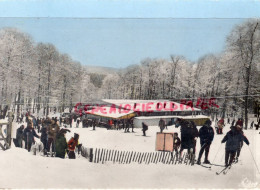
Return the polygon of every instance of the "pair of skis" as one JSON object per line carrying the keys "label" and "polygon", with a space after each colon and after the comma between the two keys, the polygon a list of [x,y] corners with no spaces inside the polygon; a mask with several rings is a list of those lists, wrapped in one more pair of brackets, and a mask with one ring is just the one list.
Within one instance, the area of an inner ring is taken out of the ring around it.
{"label": "pair of skis", "polygon": [[231,169],[231,165],[226,167],[225,168],[218,172],[216,172],[216,175],[220,175],[222,172],[225,176],[230,169]]}

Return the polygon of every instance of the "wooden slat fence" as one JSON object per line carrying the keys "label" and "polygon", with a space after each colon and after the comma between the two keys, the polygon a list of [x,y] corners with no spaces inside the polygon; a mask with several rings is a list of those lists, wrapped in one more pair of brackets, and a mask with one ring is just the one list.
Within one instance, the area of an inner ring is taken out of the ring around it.
{"label": "wooden slat fence", "polygon": [[127,151],[113,150],[101,148],[94,148],[96,149],[91,148],[81,147],[81,155],[87,159],[91,162],[96,163],[100,163],[105,164],[103,163],[109,162],[123,164],[139,163],[140,164],[158,164],[156,163],[170,164],[174,165],[175,164],[180,164],[193,165],[194,163],[195,162],[188,158],[188,154],[186,154],[186,152],[180,157],[174,153],[170,152],[159,151],[155,152],[145,152]]}

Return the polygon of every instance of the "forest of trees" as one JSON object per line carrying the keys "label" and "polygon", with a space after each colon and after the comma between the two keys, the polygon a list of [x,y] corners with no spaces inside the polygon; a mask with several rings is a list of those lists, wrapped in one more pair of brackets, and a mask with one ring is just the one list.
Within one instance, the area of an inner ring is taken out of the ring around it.
{"label": "forest of trees", "polygon": [[260,29],[259,20],[255,19],[251,19],[235,27],[226,39],[226,47],[221,54],[216,55],[210,54],[203,56],[196,62],[191,62],[184,57],[179,55],[169,55],[169,59],[154,59],[148,58],[144,60],[138,65],[132,65],[124,69],[119,70],[116,74],[110,74],[88,73],[87,69],[79,63],[71,59],[68,55],[60,53],[53,44],[35,43],[30,36],[16,29],[10,28],[5,28],[0,31],[0,103],[2,108],[8,105],[11,109],[15,109],[17,113],[30,109],[31,112],[37,112],[43,107],[47,115],[50,108],[55,107],[62,111],[67,107],[71,107],[77,102],[89,102],[98,100],[103,98],[126,99],[168,99],[176,101],[186,98],[195,101],[199,98],[203,98],[216,97],[219,109],[209,109],[208,113],[213,115],[218,113],[220,117],[232,113],[244,118],[246,123],[248,112],[252,112],[254,100],[259,99],[260,89]]}

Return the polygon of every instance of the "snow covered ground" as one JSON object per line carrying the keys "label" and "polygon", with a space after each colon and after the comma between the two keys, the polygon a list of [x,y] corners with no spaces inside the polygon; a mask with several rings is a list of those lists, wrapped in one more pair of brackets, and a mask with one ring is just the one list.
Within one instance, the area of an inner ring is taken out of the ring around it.
{"label": "snow covered ground", "polygon": [[[148,164],[150,165],[131,163],[132,164],[95,163],[91,163],[83,157],[79,157],[75,160],[63,159],[49,157],[35,156],[23,149],[13,147],[6,151],[0,150],[0,188],[89,188],[142,188],[206,188],[260,188],[260,175],[257,170],[250,151],[251,150],[259,168],[260,166],[260,135],[258,131],[248,129],[245,133],[250,142],[249,148],[245,143],[244,145],[241,154],[239,163],[235,165],[226,175],[216,175],[216,171],[222,170],[222,167],[216,166],[212,166],[211,170],[197,165],[192,166],[186,165]],[[150,126],[147,132],[147,137],[143,137],[141,129],[134,129],[135,133],[124,133],[123,130],[107,130],[103,128],[96,128],[96,132],[89,128],[73,128],[65,135],[68,141],[75,131],[80,134],[80,141],[85,147],[114,149],[119,150],[133,150],[137,151],[150,152],[155,150],[155,142],[156,132],[159,132],[159,127],[154,126]],[[224,135],[216,135],[210,149],[209,160],[217,164],[224,164],[224,153],[225,145],[220,143]],[[179,132],[179,130],[171,126],[164,132]],[[224,134],[229,130],[229,125],[224,128]],[[197,142],[197,155],[201,144]],[[18,125],[15,123],[14,132]]]}

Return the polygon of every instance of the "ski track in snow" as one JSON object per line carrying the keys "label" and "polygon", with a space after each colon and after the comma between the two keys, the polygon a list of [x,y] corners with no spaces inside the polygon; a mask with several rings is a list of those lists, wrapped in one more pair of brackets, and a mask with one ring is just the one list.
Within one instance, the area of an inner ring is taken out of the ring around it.
{"label": "ski track in snow", "polygon": [[[257,171],[249,149],[245,143],[241,152],[240,160],[242,160],[242,165],[238,163],[232,166],[231,170],[225,175],[221,174],[217,176],[216,173],[220,171],[224,167],[214,166],[209,169],[196,165],[192,166],[183,164],[182,165],[152,164],[147,165],[134,163],[128,164],[114,164],[110,162],[103,164],[99,163],[95,164],[82,157],[78,157],[76,160],[62,159],[50,157],[35,156],[23,149],[13,147],[9,150],[5,151],[0,150],[0,188],[172,188],[249,188],[256,187],[260,188],[259,184],[260,180],[260,175]],[[135,133],[126,133],[122,130],[107,130],[103,128],[96,128],[96,132],[89,128],[76,128],[74,123],[70,133],[65,134],[68,141],[75,131],[80,134],[79,140],[85,147],[92,148],[104,148],[108,149],[145,152],[155,152],[155,144],[156,132],[159,132],[159,127],[155,126],[149,126],[147,133],[147,137],[143,137],[141,129],[134,129]],[[225,144],[220,143],[230,126],[226,125],[223,136],[215,134],[213,142],[210,149],[209,160],[217,164],[224,165],[224,158]],[[259,131],[251,130],[244,130],[245,134],[248,138],[250,142],[250,148],[253,154],[259,168],[260,166],[260,149]],[[165,132],[179,132],[179,130],[171,126]],[[14,123],[13,131],[12,135],[15,137],[16,130],[19,125]],[[200,148],[200,144],[198,140],[196,150],[196,159]],[[202,160],[204,159],[204,154]]]}

